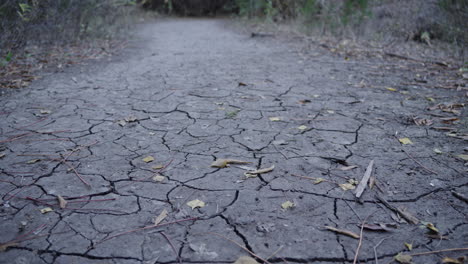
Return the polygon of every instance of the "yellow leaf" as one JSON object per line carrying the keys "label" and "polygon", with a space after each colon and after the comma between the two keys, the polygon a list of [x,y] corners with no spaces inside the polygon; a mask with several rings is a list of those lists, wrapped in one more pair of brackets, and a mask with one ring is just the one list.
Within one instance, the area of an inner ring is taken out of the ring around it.
{"label": "yellow leaf", "polygon": [[287,209],[295,207],[295,204],[289,201],[285,201],[287,202],[282,203],[281,207],[284,209]]}
{"label": "yellow leaf", "polygon": [[256,260],[250,257],[246,256],[242,256],[238,258],[233,264],[259,264]]}
{"label": "yellow leaf", "polygon": [[407,242],[404,243],[406,247],[407,247],[409,251],[411,251],[413,246],[412,243],[405,243]]}
{"label": "yellow leaf", "polygon": [[159,216],[155,218],[154,223],[154,225],[158,225],[160,223],[167,217],[168,213],[166,209],[162,209],[164,210],[159,214]]}
{"label": "yellow leaf", "polygon": [[57,196],[57,197],[59,204],[60,208],[63,208],[61,209],[65,208],[68,202],[60,195]]}
{"label": "yellow leaf", "polygon": [[167,178],[161,175],[156,175],[152,177],[153,181],[158,182],[162,182]]}
{"label": "yellow leaf", "polygon": [[198,199],[190,201],[187,204],[188,206],[192,208],[192,210],[196,208],[201,208],[205,206],[205,203],[202,201]]}
{"label": "yellow leaf", "polygon": [[49,114],[52,112],[49,110],[40,110],[40,113],[43,114]]}
{"label": "yellow leaf", "polygon": [[302,125],[297,128],[300,130],[306,130],[308,127],[304,125]]}
{"label": "yellow leaf", "polygon": [[413,143],[409,138],[401,138],[399,139],[400,143],[402,143],[404,145],[410,144],[414,144]]}
{"label": "yellow leaf", "polygon": [[254,175],[268,173],[274,170],[275,166],[273,164],[271,167],[255,170],[246,172],[245,174]]}
{"label": "yellow leaf", "polygon": [[148,156],[144,158],[143,161],[147,163],[154,161],[154,157],[150,156]]}
{"label": "yellow leaf", "polygon": [[342,184],[339,184],[339,185],[344,191],[351,190],[355,189],[355,185],[350,183],[346,183]]}
{"label": "yellow leaf", "polygon": [[29,164],[33,164],[36,163],[40,161],[40,159],[32,159],[34,160],[30,160],[25,163]]}
{"label": "yellow leaf", "polygon": [[460,260],[447,257],[445,257],[442,259],[442,263],[455,264],[464,264],[464,260],[462,259]]}
{"label": "yellow leaf", "polygon": [[411,264],[412,262],[412,257],[409,255],[407,255],[400,253],[393,258],[398,262],[404,264]]}
{"label": "yellow leaf", "polygon": [[326,180],[322,178],[316,178],[316,181],[315,179],[314,184],[318,184]]}
{"label": "yellow leaf", "polygon": [[430,97],[426,97],[427,100],[431,102],[434,102],[436,100],[434,98]]}
{"label": "yellow leaf", "polygon": [[399,91],[397,89],[389,87],[384,87],[388,90],[394,92]]}
{"label": "yellow leaf", "polygon": [[466,161],[468,161],[468,155],[464,154],[460,154],[462,155],[458,155],[458,157]]}
{"label": "yellow leaf", "polygon": [[269,120],[273,122],[277,121],[281,121],[281,117],[270,117]]}
{"label": "yellow leaf", "polygon": [[425,226],[430,230],[436,233],[439,233],[439,230],[431,223],[427,223]]}
{"label": "yellow leaf", "polygon": [[157,170],[164,168],[164,165],[160,164],[159,165],[153,166],[152,169]]}
{"label": "yellow leaf", "polygon": [[47,208],[40,209],[40,212],[43,214],[50,212],[54,211],[53,210],[53,209],[49,207],[45,207]]}

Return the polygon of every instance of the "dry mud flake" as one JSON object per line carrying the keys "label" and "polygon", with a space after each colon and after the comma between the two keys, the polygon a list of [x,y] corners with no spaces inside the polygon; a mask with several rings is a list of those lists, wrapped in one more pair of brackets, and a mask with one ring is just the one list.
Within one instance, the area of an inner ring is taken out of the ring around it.
{"label": "dry mud flake", "polygon": [[233,264],[259,264],[256,260],[250,257],[246,256],[242,256],[238,258]]}

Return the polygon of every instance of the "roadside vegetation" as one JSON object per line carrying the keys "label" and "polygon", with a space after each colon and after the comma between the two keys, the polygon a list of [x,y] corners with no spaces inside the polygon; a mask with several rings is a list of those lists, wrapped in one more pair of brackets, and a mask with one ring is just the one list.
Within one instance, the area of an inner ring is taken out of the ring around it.
{"label": "roadside vegetation", "polygon": [[0,87],[20,87],[25,86],[36,77],[32,74],[37,70],[53,65],[63,67],[81,60],[105,55],[111,51],[114,45],[117,45],[115,41],[131,25],[130,20],[136,9],[136,1],[124,0],[5,0],[0,3]]}

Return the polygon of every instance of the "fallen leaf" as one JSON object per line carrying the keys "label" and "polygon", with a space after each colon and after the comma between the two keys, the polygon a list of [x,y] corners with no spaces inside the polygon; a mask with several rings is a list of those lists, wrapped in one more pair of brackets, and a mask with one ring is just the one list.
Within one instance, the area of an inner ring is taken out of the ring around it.
{"label": "fallen leaf", "polygon": [[12,242],[8,242],[0,244],[0,252],[2,252],[6,251],[9,247],[18,246],[19,244],[18,242],[10,241]]}
{"label": "fallen leaf", "polygon": [[433,124],[433,121],[428,119],[420,118],[413,118],[413,121],[416,125],[421,126],[429,126]]}
{"label": "fallen leaf", "polygon": [[166,209],[162,209],[164,210],[154,219],[154,225],[158,225],[160,223],[167,217],[168,213]]}
{"label": "fallen leaf", "polygon": [[390,87],[384,87],[388,90],[394,92],[399,91],[397,89]]}
{"label": "fallen leaf", "polygon": [[443,152],[439,149],[438,148],[434,148],[433,151],[437,154],[442,154]]}
{"label": "fallen leaf", "polygon": [[316,178],[314,182],[314,184],[318,184],[326,180],[322,178]]}
{"label": "fallen leaf", "polygon": [[68,202],[60,195],[57,196],[57,197],[59,204],[60,208],[63,208],[61,209],[65,208]]}
{"label": "fallen leaf", "polygon": [[409,91],[400,91],[400,93],[405,95],[409,94]]}
{"label": "fallen leaf", "polygon": [[461,154],[456,156],[466,161],[468,161],[468,155],[465,154]]}
{"label": "fallen leaf", "polygon": [[431,231],[435,233],[439,233],[439,230],[431,223],[425,223],[425,227]]}
{"label": "fallen leaf", "polygon": [[297,128],[300,130],[306,130],[308,127],[304,125],[302,125]]}
{"label": "fallen leaf", "polygon": [[355,185],[354,185],[350,183],[345,183],[343,184],[339,184],[339,185],[344,191],[351,190],[355,189]]}
{"label": "fallen leaf", "polygon": [[158,182],[162,182],[167,178],[161,175],[156,175],[152,177],[153,181]]}
{"label": "fallen leaf", "polygon": [[356,239],[359,239],[360,237],[359,235],[353,232],[347,230],[339,229],[329,226],[325,226],[326,229],[340,234],[346,235],[352,237]]}
{"label": "fallen leaf", "polygon": [[163,166],[165,165],[160,164],[158,165],[156,165],[151,168],[155,170],[159,170],[165,167]]}
{"label": "fallen leaf", "polygon": [[250,257],[246,256],[242,256],[238,258],[233,264],[259,264],[256,260]]}
{"label": "fallen leaf", "polygon": [[205,206],[205,203],[202,201],[198,199],[194,200],[187,202],[187,205],[192,208],[192,210],[196,208],[201,208]]}
{"label": "fallen leaf", "polygon": [[326,110],[326,112],[330,114],[334,114],[336,112],[332,110]]}
{"label": "fallen leaf", "polygon": [[410,255],[406,255],[401,253],[399,253],[393,258],[398,262],[404,264],[411,264],[412,262],[412,257]]}
{"label": "fallen leaf", "polygon": [[252,171],[249,171],[244,174],[246,174],[255,175],[267,173],[273,171],[275,167],[273,164],[271,167],[260,169]]}
{"label": "fallen leaf", "polygon": [[43,214],[50,212],[54,211],[53,210],[53,209],[49,207],[45,207],[47,208],[40,209],[40,212]]}
{"label": "fallen leaf", "polygon": [[388,232],[392,230],[388,228],[387,228],[386,224],[365,224],[361,226],[364,227],[362,228],[369,230],[375,231],[379,231]]}
{"label": "fallen leaf", "polygon": [[281,207],[284,209],[287,209],[295,207],[295,204],[289,201],[285,201],[287,202],[282,203]]}
{"label": "fallen leaf", "polygon": [[124,120],[120,120],[116,122],[118,123],[116,124],[118,124],[123,127],[124,126],[128,123]]}
{"label": "fallen leaf", "polygon": [[404,245],[409,249],[407,250],[411,251],[413,247],[412,243],[406,243],[405,241]]}
{"label": "fallen leaf", "polygon": [[273,122],[281,121],[281,117],[270,117],[269,120]]}
{"label": "fallen leaf", "polygon": [[461,119],[454,117],[448,117],[446,118],[441,118],[439,119],[443,122],[441,123],[450,124],[451,124],[456,121],[458,121]]}
{"label": "fallen leaf", "polygon": [[447,257],[445,257],[442,259],[442,263],[455,264],[464,264],[466,260],[466,257],[464,256],[462,257],[460,257],[456,259]]}
{"label": "fallen leaf", "polygon": [[354,165],[350,165],[352,166],[346,166],[339,168],[340,170],[345,171],[351,170],[355,168],[358,168],[358,166]]}
{"label": "fallen leaf", "polygon": [[297,101],[301,104],[311,103],[311,100],[305,99]]}
{"label": "fallen leaf", "polygon": [[410,144],[414,144],[413,143],[409,138],[401,138],[399,139],[400,143],[402,143],[404,145]]}
{"label": "fallen leaf", "polygon": [[228,159],[217,159],[210,165],[211,167],[220,168],[224,168],[228,166],[228,164],[248,164],[252,162],[240,161],[242,160]]}
{"label": "fallen leaf", "polygon": [[426,97],[427,100],[431,102],[435,102],[435,99],[431,97]]}
{"label": "fallen leaf", "polygon": [[138,119],[136,117],[132,116],[128,117],[127,116],[124,120],[129,123],[134,122],[136,122]]}
{"label": "fallen leaf", "polygon": [[154,161],[154,157],[150,156],[145,157],[143,160],[146,164],[147,163]]}
{"label": "fallen leaf", "polygon": [[40,113],[43,114],[49,114],[52,112],[49,110],[40,110]]}
{"label": "fallen leaf", "polygon": [[1,153],[0,154],[0,159],[5,157],[6,155],[7,154]]}
{"label": "fallen leaf", "polygon": [[29,164],[33,164],[36,163],[40,161],[40,159],[32,159],[34,160],[30,160],[25,163]]}
{"label": "fallen leaf", "polygon": [[272,142],[272,144],[277,145],[286,145],[288,144],[285,140],[279,139],[281,140],[276,140]]}

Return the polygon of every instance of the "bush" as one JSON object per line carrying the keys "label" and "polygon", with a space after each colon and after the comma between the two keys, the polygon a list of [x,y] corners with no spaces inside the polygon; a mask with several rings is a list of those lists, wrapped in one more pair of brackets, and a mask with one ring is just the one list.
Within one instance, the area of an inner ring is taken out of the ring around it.
{"label": "bush", "polygon": [[125,0],[3,0],[0,6],[0,54],[5,54],[13,50],[21,48],[29,44],[69,43],[89,37],[109,38],[115,35],[116,32],[121,29],[122,22],[121,18],[129,12],[128,6],[133,4],[133,1]]}

